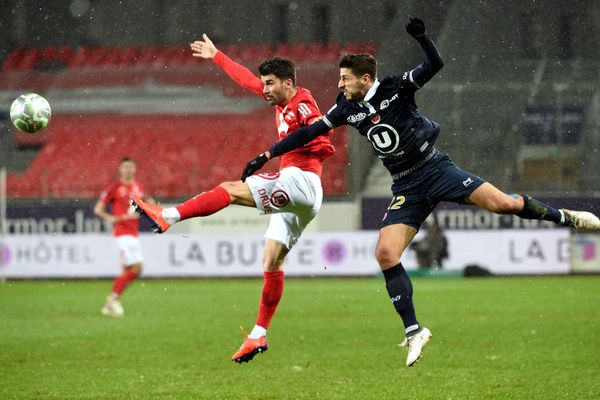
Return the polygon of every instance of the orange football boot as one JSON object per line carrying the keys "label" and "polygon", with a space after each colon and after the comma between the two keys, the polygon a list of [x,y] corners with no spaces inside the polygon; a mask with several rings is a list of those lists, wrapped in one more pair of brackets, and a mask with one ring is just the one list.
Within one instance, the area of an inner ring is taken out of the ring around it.
{"label": "orange football boot", "polygon": [[144,216],[149,219],[150,222],[155,233],[164,233],[169,229],[170,225],[162,216],[162,212],[163,208],[159,205],[155,205],[144,202],[140,197],[133,196],[131,203],[135,210],[140,216]]}
{"label": "orange football boot", "polygon": [[249,338],[246,333],[245,340],[237,352],[232,356],[232,361],[239,363],[248,362],[254,358],[258,353],[262,353],[268,350],[268,346],[266,336],[261,336],[257,339],[253,339]]}

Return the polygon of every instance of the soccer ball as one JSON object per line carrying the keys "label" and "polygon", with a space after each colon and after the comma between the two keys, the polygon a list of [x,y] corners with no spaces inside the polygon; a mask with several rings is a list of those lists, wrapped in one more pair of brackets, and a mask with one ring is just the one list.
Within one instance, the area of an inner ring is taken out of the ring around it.
{"label": "soccer ball", "polygon": [[32,134],[40,131],[46,127],[50,120],[51,116],[51,109],[47,100],[43,97],[34,93],[29,93],[20,96],[12,103],[10,111],[10,117],[15,127],[22,132]]}

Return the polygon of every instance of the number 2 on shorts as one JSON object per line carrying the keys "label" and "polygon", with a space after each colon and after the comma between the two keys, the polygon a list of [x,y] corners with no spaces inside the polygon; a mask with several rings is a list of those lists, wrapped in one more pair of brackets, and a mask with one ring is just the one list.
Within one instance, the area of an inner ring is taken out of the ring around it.
{"label": "number 2 on shorts", "polygon": [[401,208],[401,207],[405,202],[405,196],[398,195],[393,198],[389,206],[388,205],[388,210],[397,210]]}

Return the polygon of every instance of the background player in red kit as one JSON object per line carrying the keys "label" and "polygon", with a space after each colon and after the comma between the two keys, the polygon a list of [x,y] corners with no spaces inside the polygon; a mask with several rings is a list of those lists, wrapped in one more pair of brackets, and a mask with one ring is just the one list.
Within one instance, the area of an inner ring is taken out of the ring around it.
{"label": "background player in red kit", "polygon": [[[113,225],[113,231],[120,253],[122,265],[122,272],[114,281],[112,292],[107,298],[106,302],[101,311],[105,316],[120,317],[125,313],[119,300],[125,288],[140,275],[143,265],[143,257],[138,237],[139,225],[139,215],[134,212],[130,204],[132,196],[144,197],[142,186],[135,181],[136,164],[131,158],[125,157],[120,161],[118,169],[118,181],[102,192],[98,201],[95,206],[94,211],[96,215]],[[111,210],[110,214],[106,209],[107,205]]]}
{"label": "background player in red kit", "polygon": [[[226,182],[185,202],[179,206],[166,209],[145,203],[134,197],[138,212],[149,217],[158,233],[166,231],[171,224],[194,217],[211,215],[233,203],[258,209],[261,214],[272,214],[269,226],[265,234],[265,246],[263,254],[264,285],[262,290],[257,321],[254,327],[232,360],[240,363],[249,361],[257,354],[267,350],[266,332],[283,292],[284,280],[283,262],[286,256],[305,228],[318,212],[322,201],[321,173],[323,160],[335,152],[327,133],[303,147],[288,153],[281,159],[279,174],[261,174],[249,177],[245,182],[240,181]],[[321,114],[309,91],[296,85],[295,65],[289,60],[279,57],[267,60],[259,66],[260,79],[245,67],[236,63],[216,48],[207,36],[203,34],[203,39],[190,44],[195,57],[210,59],[227,73],[236,83],[262,97],[275,107],[277,131],[280,139],[303,126],[309,125],[320,118]]]}

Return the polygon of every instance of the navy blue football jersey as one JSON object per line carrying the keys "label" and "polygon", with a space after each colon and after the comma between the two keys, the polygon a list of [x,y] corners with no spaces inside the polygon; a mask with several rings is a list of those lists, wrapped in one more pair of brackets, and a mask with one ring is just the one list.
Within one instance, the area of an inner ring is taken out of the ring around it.
{"label": "navy blue football jersey", "polygon": [[412,69],[401,76],[392,75],[375,82],[362,101],[348,101],[342,92],[337,97],[335,106],[329,110],[323,120],[330,128],[346,125],[350,125],[354,127],[369,140],[375,152],[392,175],[408,169],[413,165],[427,156],[432,150],[440,131],[439,124],[421,115],[415,102],[414,96],[418,86],[412,78]]}
{"label": "navy blue football jersey", "polygon": [[389,76],[381,80],[375,80],[362,100],[347,100],[342,92],[338,96],[335,104],[322,120],[301,128],[270,147],[269,152],[272,158],[302,146],[333,128],[343,125],[351,125],[369,140],[375,152],[390,172],[392,176],[408,170],[432,154],[434,144],[440,132],[440,125],[421,115],[415,102],[414,93],[432,78],[443,67],[444,62],[433,41],[427,35],[416,39],[424,51],[424,61],[413,69],[400,76]]}

